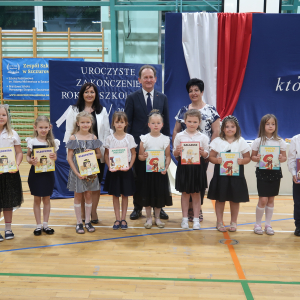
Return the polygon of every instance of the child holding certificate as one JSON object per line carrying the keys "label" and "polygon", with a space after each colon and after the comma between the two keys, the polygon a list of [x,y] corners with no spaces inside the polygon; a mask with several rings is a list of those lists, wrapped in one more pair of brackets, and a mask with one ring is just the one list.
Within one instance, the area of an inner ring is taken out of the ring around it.
{"label": "child holding certificate", "polygon": [[[50,163],[52,164],[57,158],[56,153],[59,149],[60,141],[54,138],[52,131],[52,126],[49,120],[46,116],[41,115],[37,117],[34,123],[34,133],[33,138],[26,138],[27,144],[27,149],[28,149],[26,158],[28,163],[32,165],[28,177],[28,183],[31,194],[34,196],[34,201],[33,208],[37,226],[33,233],[36,236],[40,236],[43,230],[47,234],[51,235],[54,233],[54,229],[48,227],[48,223],[50,214],[50,196],[52,195],[54,187],[54,172],[48,172],[47,166],[48,164],[48,158],[46,155],[42,155],[39,159],[34,156],[34,149],[49,150],[49,152],[52,146],[55,150],[49,154]],[[43,225],[41,221],[41,211],[40,207],[43,199]],[[40,173],[36,173],[36,168],[39,163],[41,171]]]}
{"label": "child holding certificate", "polygon": [[[106,175],[104,190],[108,192],[109,195],[113,195],[113,203],[116,220],[113,225],[113,229],[116,230],[120,228],[126,230],[128,227],[126,220],[126,216],[128,204],[128,196],[132,196],[135,191],[135,185],[132,167],[136,157],[136,153],[135,149],[137,146],[132,135],[126,133],[128,125],[127,117],[125,113],[116,111],[113,115],[112,120],[112,129],[111,134],[107,137],[104,145],[105,151],[105,160],[109,169]],[[122,216],[120,219],[120,206],[119,197],[122,196]]]}
{"label": "child holding certificate", "polygon": [[[189,228],[188,219],[188,212],[190,195],[192,198],[194,215],[193,222],[193,229],[199,229],[201,228],[199,220],[199,216],[201,208],[201,198],[200,191],[203,191],[207,186],[207,181],[205,165],[205,160],[209,155],[209,138],[200,132],[201,114],[199,110],[195,109],[191,109],[186,112],[184,116],[184,121],[186,125],[186,129],[176,135],[174,142],[173,153],[179,160],[176,173],[175,186],[176,190],[182,193],[182,221],[181,226],[184,230]],[[183,149],[187,148],[185,151],[187,153],[185,157]],[[198,151],[191,150],[196,146]],[[183,164],[184,159],[187,163]],[[197,152],[197,155],[192,155]],[[194,165],[193,162],[197,162]]]}
{"label": "child holding certificate", "polygon": [[[4,105],[0,105],[0,142],[1,148],[12,147],[14,148],[17,171],[9,171],[4,173],[4,167],[0,173],[0,214],[2,210],[3,212],[5,224],[5,239],[13,239],[14,235],[11,229],[12,215],[14,207],[19,207],[23,201],[22,189],[22,185],[20,175],[18,170],[23,158],[23,155],[21,147],[21,141],[16,131],[12,130],[8,110],[8,106]],[[1,159],[3,164],[6,164],[6,158],[4,157]],[[3,236],[0,233],[0,241],[4,240]]]}
{"label": "child holding certificate", "polygon": [[67,187],[70,191],[74,191],[74,208],[77,221],[76,230],[77,234],[84,234],[85,232],[83,226],[81,215],[81,200],[84,193],[85,201],[85,227],[88,232],[93,232],[96,230],[91,223],[90,220],[92,208],[92,191],[96,191],[100,189],[98,178],[96,174],[84,176],[80,174],[79,168],[76,159],[76,154],[91,150],[95,150],[97,159],[101,158],[100,146],[103,145],[92,132],[92,127],[94,120],[92,115],[86,111],[82,111],[76,116],[76,120],[72,134],[66,145],[68,152],[67,158],[70,168]]}
{"label": "child holding certificate", "polygon": [[[214,200],[216,200],[215,207],[217,219],[216,229],[222,232],[227,231],[223,224],[223,215],[226,200],[230,202],[231,218],[229,229],[230,232],[235,232],[237,227],[237,220],[240,202],[249,202],[249,196],[246,180],[244,174],[244,165],[250,163],[250,147],[247,143],[241,136],[241,130],[237,118],[230,115],[223,119],[221,129],[220,136],[212,141],[210,145],[210,154],[209,159],[211,163],[215,164],[213,177],[210,184],[207,198]],[[235,160],[234,156],[238,153],[240,158],[236,159],[239,166],[237,176],[233,176],[233,169],[221,176],[220,168],[221,164],[224,166],[224,162],[221,153],[234,153],[225,163],[225,167],[231,167],[235,164]]]}
{"label": "child holding certificate", "polygon": [[[268,114],[263,116],[260,123],[258,138],[252,143],[252,155],[251,157],[252,161],[257,162],[256,167],[257,186],[259,198],[258,204],[256,208],[256,223],[254,227],[254,233],[261,235],[263,232],[261,224],[262,218],[265,212],[265,233],[269,235],[273,235],[274,231],[270,225],[274,208],[274,198],[278,195],[282,176],[281,167],[274,168],[274,161],[276,160],[282,163],[286,161],[286,144],[278,135],[278,125],[277,118],[272,114]],[[261,160],[261,150],[264,150],[265,155]],[[279,150],[275,156],[276,147]],[[262,169],[260,164],[264,166]],[[263,149],[267,147],[267,149]]]}
{"label": "child holding certificate", "polygon": [[170,140],[168,136],[163,135],[160,131],[163,126],[163,118],[158,109],[153,109],[150,113],[148,121],[148,126],[150,129],[150,133],[140,136],[141,142],[139,152],[139,161],[147,161],[149,153],[145,150],[165,150],[165,166],[164,171],[158,172],[146,172],[146,162],[145,163],[144,171],[141,189],[140,193],[142,196],[142,201],[141,205],[146,207],[147,220],[144,226],[146,229],[150,229],[152,225],[151,207],[154,207],[155,217],[155,223],[159,228],[163,228],[166,224],[160,221],[160,212],[162,207],[168,206],[172,206],[172,199],[169,180],[167,172],[171,159],[170,154]]}

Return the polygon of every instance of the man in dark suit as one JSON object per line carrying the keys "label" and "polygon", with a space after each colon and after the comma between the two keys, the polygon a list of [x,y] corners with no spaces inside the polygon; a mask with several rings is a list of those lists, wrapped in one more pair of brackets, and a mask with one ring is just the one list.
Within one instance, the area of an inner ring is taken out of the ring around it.
{"label": "man in dark suit", "polygon": [[[162,129],[162,133],[167,136],[170,136],[169,116],[168,107],[168,101],[167,96],[153,89],[157,79],[155,67],[148,65],[143,65],[140,70],[138,79],[143,88],[129,95],[126,100],[125,107],[125,113],[127,114],[129,126],[128,129],[128,133],[134,137],[136,143],[140,146],[140,136],[149,133],[148,122],[148,115],[152,109],[158,109],[163,116],[164,121],[164,125]],[[140,204],[138,192],[134,194],[133,199],[134,209],[130,216],[130,219],[134,220],[139,218],[143,207]],[[139,147],[137,147],[137,157],[134,164],[134,170],[137,181],[140,173],[144,172],[145,164],[138,159],[138,155]],[[168,215],[161,209],[160,219],[168,219]]]}

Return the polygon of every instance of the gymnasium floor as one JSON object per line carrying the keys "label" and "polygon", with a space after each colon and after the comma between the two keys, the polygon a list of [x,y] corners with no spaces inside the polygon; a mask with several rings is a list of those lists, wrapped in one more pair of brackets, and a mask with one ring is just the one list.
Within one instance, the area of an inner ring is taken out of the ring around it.
{"label": "gymnasium floor", "polygon": [[[16,239],[0,242],[0,300],[17,299],[107,299],[162,299],[166,300],[199,299],[300,299],[300,238],[294,236],[293,203],[291,196],[277,196],[276,200],[272,226],[276,232],[274,236],[256,235],[252,231],[255,218],[255,207],[257,203],[257,196],[251,196],[251,202],[241,205],[239,217],[238,231],[234,233],[219,233],[215,228],[214,201],[204,199],[202,229],[198,231],[180,229],[181,218],[180,197],[173,195],[174,206],[166,209],[170,217],[163,230],[154,226],[151,230],[144,229],[145,213],[142,219],[128,222],[130,228],[126,231],[111,229],[115,219],[110,196],[101,196],[98,212],[101,221],[96,228],[96,233],[75,234],[75,217],[73,209],[73,199],[52,200],[52,209],[50,219],[50,226],[55,229],[55,234],[51,236],[44,235],[37,237],[33,235],[35,223],[32,207],[33,199],[29,192],[27,183],[28,165],[23,162],[21,170],[24,192],[24,205],[13,213],[13,229]],[[225,224],[229,224],[230,216],[226,205]],[[129,201],[128,220],[132,207],[132,197]],[[4,222],[0,217],[0,227],[3,232]]]}

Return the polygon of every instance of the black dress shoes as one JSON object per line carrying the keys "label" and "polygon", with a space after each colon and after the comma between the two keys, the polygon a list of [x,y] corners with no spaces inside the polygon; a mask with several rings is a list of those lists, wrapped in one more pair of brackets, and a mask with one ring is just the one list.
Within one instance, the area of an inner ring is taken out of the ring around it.
{"label": "black dress shoes", "polygon": [[160,219],[167,220],[169,219],[169,217],[163,209],[161,209],[160,214]]}
{"label": "black dress shoes", "polygon": [[130,213],[130,218],[131,220],[135,220],[139,219],[142,215],[142,211],[138,209],[135,208],[131,214]]}
{"label": "black dress shoes", "polygon": [[300,236],[300,227],[297,227],[295,230],[294,235],[296,236]]}

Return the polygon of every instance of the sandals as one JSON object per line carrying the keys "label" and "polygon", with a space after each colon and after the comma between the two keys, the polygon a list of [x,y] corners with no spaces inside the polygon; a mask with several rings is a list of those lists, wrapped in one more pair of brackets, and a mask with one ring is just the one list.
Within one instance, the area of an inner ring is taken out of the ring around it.
{"label": "sandals", "polygon": [[[114,223],[113,228],[115,230],[119,230],[117,229],[121,228],[121,224],[120,220],[116,220]],[[118,224],[115,223],[119,222],[118,223]]]}
{"label": "sandals", "polygon": [[98,224],[99,223],[99,219],[97,219],[89,221],[94,224]]}
{"label": "sandals", "polygon": [[164,228],[165,227],[165,223],[161,222],[160,219],[156,219],[155,221],[155,225],[156,224],[158,228]]}
{"label": "sandals", "polygon": [[144,227],[147,229],[151,229],[152,227],[152,220],[150,224],[150,221],[149,224],[147,220],[144,224]]}
{"label": "sandals", "polygon": [[92,222],[87,222],[89,223],[85,223],[85,228],[86,228],[88,232],[93,233],[91,232],[95,232],[95,229],[91,223]]}
{"label": "sandals", "polygon": [[[126,220],[121,220],[120,227],[123,231],[124,230],[128,229],[128,226]],[[125,224],[122,224],[122,222],[125,222]]]}
{"label": "sandals", "polygon": [[80,234],[84,234],[85,232],[83,226],[83,224],[81,223],[79,224],[77,224],[76,227],[76,233]]}
{"label": "sandals", "polygon": [[217,222],[216,227],[217,230],[221,232],[226,232],[227,231],[225,227],[222,222]]}
{"label": "sandals", "polygon": [[199,221],[202,222],[203,220],[203,214],[202,210],[200,210]]}
{"label": "sandals", "polygon": [[46,234],[50,235],[54,234],[55,231],[53,231],[55,230],[49,227],[45,227],[47,228],[43,228],[43,230]]}
{"label": "sandals", "polygon": [[254,229],[254,233],[260,235],[264,234],[263,233],[262,227],[260,225],[256,224],[255,223]]}
{"label": "sandals", "polygon": [[265,228],[265,233],[268,235],[274,235],[274,231],[270,225],[266,225]]}
{"label": "sandals", "polygon": [[194,215],[193,210],[191,207],[189,210],[188,208],[188,220],[189,222],[193,222]]}
{"label": "sandals", "polygon": [[237,228],[237,223],[233,222],[231,222],[228,230],[230,231],[228,232],[236,232]]}

